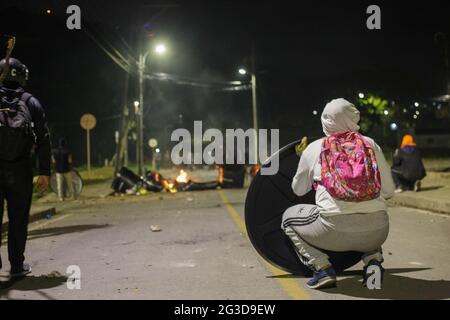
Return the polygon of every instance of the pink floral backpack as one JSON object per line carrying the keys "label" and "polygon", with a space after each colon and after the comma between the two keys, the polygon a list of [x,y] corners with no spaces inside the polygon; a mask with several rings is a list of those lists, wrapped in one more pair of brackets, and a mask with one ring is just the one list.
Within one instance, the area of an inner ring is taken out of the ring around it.
{"label": "pink floral backpack", "polygon": [[325,187],[332,197],[338,200],[354,202],[360,202],[378,198],[381,190],[381,179],[374,151],[361,134],[353,131],[347,131],[347,132],[331,135],[323,139],[320,157],[321,165],[321,180],[319,183]]}

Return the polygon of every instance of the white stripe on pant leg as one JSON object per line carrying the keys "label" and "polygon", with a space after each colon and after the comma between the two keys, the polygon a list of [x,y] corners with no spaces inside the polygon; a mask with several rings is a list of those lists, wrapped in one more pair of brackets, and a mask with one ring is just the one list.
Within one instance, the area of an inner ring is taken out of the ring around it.
{"label": "white stripe on pant leg", "polygon": [[[303,257],[305,260],[301,259],[302,262],[309,266],[312,266],[315,270],[320,270],[325,267],[330,265],[329,258],[326,254],[319,250],[311,246],[305,241],[290,227],[286,227],[284,230],[285,234],[289,237],[295,246],[299,255]],[[306,259],[307,263],[305,263]]]}
{"label": "white stripe on pant leg", "polygon": [[375,251],[364,254],[362,260],[366,267],[371,260],[375,260],[381,263],[384,261],[381,248]]}
{"label": "white stripe on pant leg", "polygon": [[310,268],[312,268],[312,267],[309,263],[308,259],[307,258],[302,256],[299,252],[298,245],[299,247],[299,240],[297,235],[293,229],[289,227],[288,227],[284,229],[285,234],[289,237],[291,241],[294,245],[294,249],[301,262],[305,265]]}

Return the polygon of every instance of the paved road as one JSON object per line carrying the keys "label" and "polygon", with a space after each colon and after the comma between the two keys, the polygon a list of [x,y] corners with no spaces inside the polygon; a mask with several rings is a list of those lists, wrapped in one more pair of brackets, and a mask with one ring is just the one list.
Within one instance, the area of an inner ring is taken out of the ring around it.
{"label": "paved road", "polygon": [[[398,299],[450,299],[450,217],[401,207],[391,207],[391,232],[385,248],[387,274],[383,291],[369,291],[361,286],[359,274],[362,266],[358,265],[345,273],[337,288],[321,291],[313,291],[306,288],[304,279],[290,276],[264,262],[256,253],[243,232],[243,218],[245,190],[215,191],[156,195],[146,197],[118,198],[91,201],[46,220],[31,224],[27,255],[34,268],[32,275],[1,290],[0,298],[17,299],[244,299],[350,299],[373,298]],[[79,266],[81,273],[81,290],[68,290],[65,276],[69,265]],[[150,225],[158,225],[163,230],[152,233]],[[6,249],[4,244],[1,249],[2,256],[6,261]],[[6,278],[4,271],[0,276]]]}

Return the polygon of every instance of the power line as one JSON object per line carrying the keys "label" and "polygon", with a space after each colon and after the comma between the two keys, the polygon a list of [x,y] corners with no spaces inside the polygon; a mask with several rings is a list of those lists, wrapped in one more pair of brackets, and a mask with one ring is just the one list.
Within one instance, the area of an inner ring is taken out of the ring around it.
{"label": "power line", "polygon": [[167,82],[179,85],[184,85],[212,89],[220,91],[245,91],[251,89],[251,84],[244,84],[239,81],[225,81],[219,82],[199,80],[166,73],[152,73],[148,74],[144,74],[144,79],[163,82]]}

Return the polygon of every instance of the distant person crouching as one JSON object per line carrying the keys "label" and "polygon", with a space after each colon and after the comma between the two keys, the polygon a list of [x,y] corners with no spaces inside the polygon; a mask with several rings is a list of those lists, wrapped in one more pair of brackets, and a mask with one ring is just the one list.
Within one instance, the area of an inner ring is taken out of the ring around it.
{"label": "distant person crouching", "polygon": [[396,187],[396,192],[398,193],[407,190],[419,191],[421,186],[421,180],[426,176],[426,172],[422,160],[420,153],[412,136],[408,134],[402,138],[401,148],[395,150],[393,159],[392,174]]}
{"label": "distant person crouching", "polygon": [[74,190],[73,182],[72,177],[72,157],[70,152],[67,147],[67,143],[64,138],[60,138],[58,142],[58,148],[54,149],[52,159],[55,166],[56,175],[57,183],[57,191],[60,202],[64,200],[64,182],[66,183],[69,192],[72,198],[76,200],[76,194]]}

